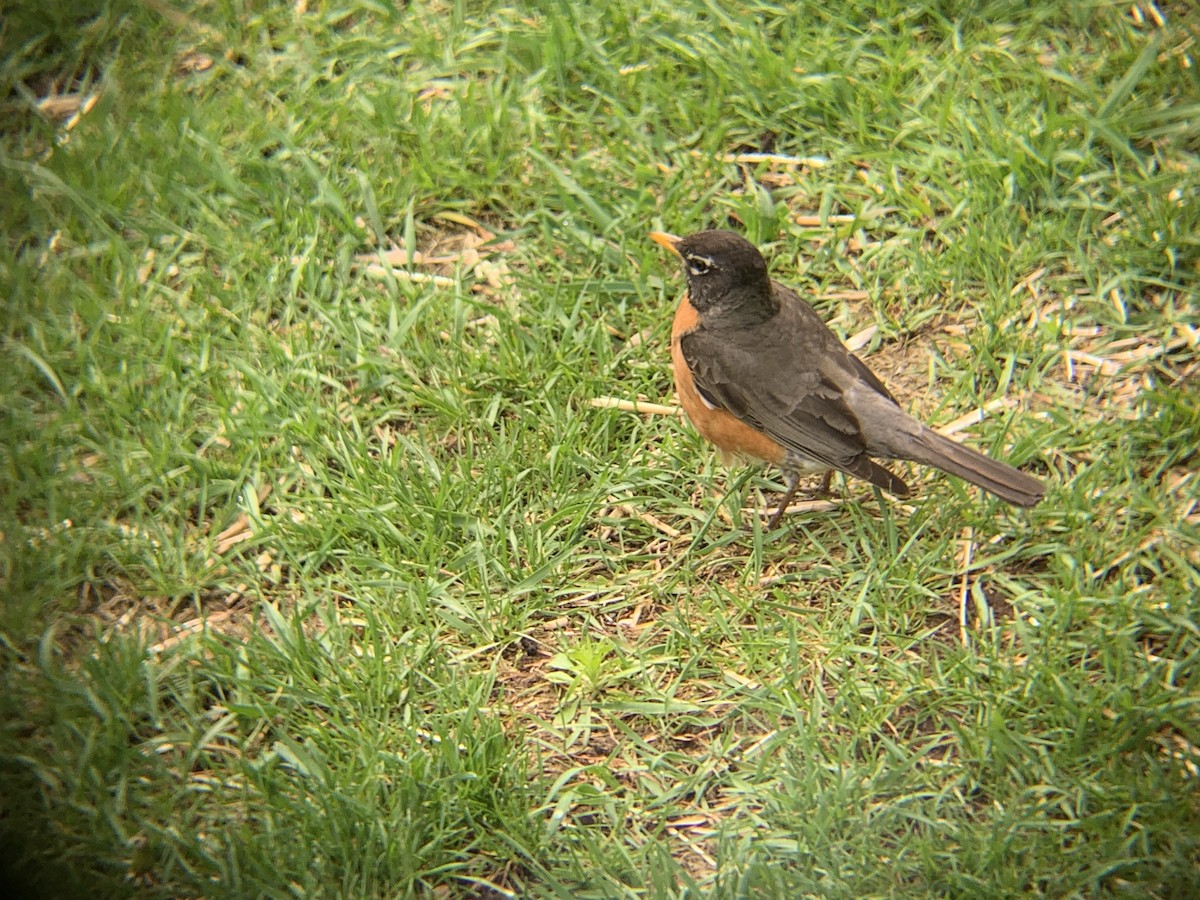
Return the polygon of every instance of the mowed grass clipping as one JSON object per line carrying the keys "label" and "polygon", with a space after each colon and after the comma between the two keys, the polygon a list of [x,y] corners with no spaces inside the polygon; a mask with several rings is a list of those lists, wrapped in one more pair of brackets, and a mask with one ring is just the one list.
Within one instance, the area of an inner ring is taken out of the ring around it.
{"label": "mowed grass clipping", "polygon": [[[1200,367],[1200,26],[1188,3],[616,3],[94,3],[83,9],[20,5],[0,24],[2,354],[0,843],[10,879],[34,896],[269,897],[1189,896],[1200,879],[1200,588],[1197,371]],[[1046,501],[1025,512],[933,471],[908,470],[920,493],[905,503],[838,479],[832,501],[803,506],[766,534],[761,513],[781,489],[775,472],[723,467],[674,411],[666,334],[682,275],[645,234],[708,227],[743,231],[919,416],[1047,481]]]}

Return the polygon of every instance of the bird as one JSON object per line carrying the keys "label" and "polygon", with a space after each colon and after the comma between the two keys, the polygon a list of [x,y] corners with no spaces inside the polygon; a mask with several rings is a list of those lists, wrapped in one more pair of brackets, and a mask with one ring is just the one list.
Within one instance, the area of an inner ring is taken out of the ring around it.
{"label": "bird", "polygon": [[816,312],[796,291],[770,278],[765,258],[747,238],[728,230],[705,230],[682,237],[655,230],[648,237],[677,255],[683,266],[687,287],[674,316],[671,340],[672,369],[681,406],[700,435],[717,447],[725,459],[767,462],[781,468],[787,479],[786,491],[767,528],[774,531],[794,496],[801,476],[824,473],[823,491],[827,491],[834,470],[862,479],[902,499],[912,494],[908,484],[878,460],[905,460],[931,466],[959,477],[1017,506],[1031,507],[1043,498],[1045,487],[1039,480],[943,436],[907,414],[880,379],[838,339]]}

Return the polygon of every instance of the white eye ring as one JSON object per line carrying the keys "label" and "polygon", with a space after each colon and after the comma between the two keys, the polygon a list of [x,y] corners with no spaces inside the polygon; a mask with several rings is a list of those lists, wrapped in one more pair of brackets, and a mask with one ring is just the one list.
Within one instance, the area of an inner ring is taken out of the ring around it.
{"label": "white eye ring", "polygon": [[689,273],[693,276],[702,276],[708,273],[715,266],[715,262],[711,258],[703,256],[688,254],[685,259]]}

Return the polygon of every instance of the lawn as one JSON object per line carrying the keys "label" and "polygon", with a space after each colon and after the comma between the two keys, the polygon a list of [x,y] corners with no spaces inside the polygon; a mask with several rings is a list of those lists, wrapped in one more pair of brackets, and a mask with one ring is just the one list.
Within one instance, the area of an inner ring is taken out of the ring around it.
{"label": "lawn", "polygon": [[[92,0],[13,6],[0,22],[0,385],[6,398],[0,420],[0,841],[8,877],[32,897],[1186,897],[1200,880],[1200,298],[1200,16],[1185,2],[883,0],[829,5],[665,0],[545,4]],[[919,417],[1047,482],[1043,503],[1018,510],[935,470],[901,467],[917,492],[905,502],[839,477],[831,499],[803,503],[769,533],[761,516],[782,489],[778,471],[723,465],[676,411],[667,337],[683,274],[646,233],[711,227],[742,231]]]}

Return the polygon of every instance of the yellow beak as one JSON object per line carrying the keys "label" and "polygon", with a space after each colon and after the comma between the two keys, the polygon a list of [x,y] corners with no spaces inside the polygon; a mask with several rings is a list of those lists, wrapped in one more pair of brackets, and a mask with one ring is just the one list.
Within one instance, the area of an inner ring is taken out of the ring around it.
{"label": "yellow beak", "polygon": [[681,255],[677,245],[682,239],[674,235],[668,233],[655,231],[649,233],[650,239],[671,251],[677,256]]}

